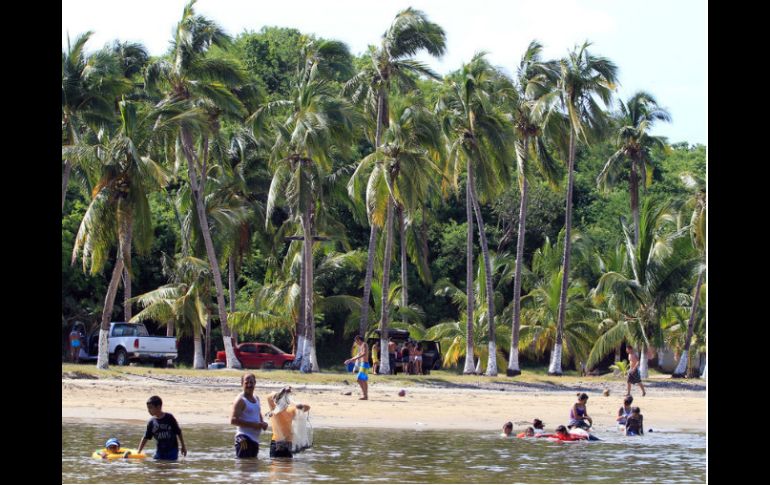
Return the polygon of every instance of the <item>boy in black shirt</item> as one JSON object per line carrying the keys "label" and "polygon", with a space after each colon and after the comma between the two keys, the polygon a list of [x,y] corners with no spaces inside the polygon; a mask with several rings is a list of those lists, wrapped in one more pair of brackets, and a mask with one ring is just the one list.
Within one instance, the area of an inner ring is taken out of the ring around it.
{"label": "boy in black shirt", "polygon": [[179,448],[177,441],[177,435],[181,449],[182,455],[186,456],[187,450],[183,439],[181,430],[175,418],[169,413],[162,412],[162,401],[160,397],[156,396],[151,396],[146,403],[149,414],[154,416],[149,420],[145,434],[140,443],[137,453],[141,452],[148,440],[154,437],[157,441],[156,452],[153,459],[170,460],[177,460],[178,456]]}

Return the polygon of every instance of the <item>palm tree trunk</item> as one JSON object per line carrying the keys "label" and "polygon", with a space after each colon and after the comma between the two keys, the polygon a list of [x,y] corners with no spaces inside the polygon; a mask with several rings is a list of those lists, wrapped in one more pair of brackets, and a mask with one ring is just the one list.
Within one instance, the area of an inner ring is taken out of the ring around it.
{"label": "palm tree trunk", "polygon": [[[399,221],[400,243],[401,280],[401,308],[406,309],[408,305],[408,293],[407,270],[406,234],[405,232],[403,208],[398,205],[397,209]],[[401,320],[406,324],[406,318],[404,315]]]}
{"label": "palm tree trunk", "polygon": [[[229,302],[230,312],[233,313],[236,311],[236,307],[235,303],[236,299],[236,291],[235,258],[234,254],[231,254],[228,259],[228,280],[229,298]],[[237,344],[238,340],[238,334],[233,328],[231,331],[233,343]]]}
{"label": "palm tree trunk", "polygon": [[695,316],[697,311],[700,295],[700,290],[704,273],[701,270],[696,285],[695,294],[688,323],[688,328],[686,336],[684,349],[681,356],[678,364],[672,376],[674,378],[682,378],[686,376],[689,351],[694,329]]}
{"label": "palm tree trunk", "polygon": [[118,254],[112,276],[109,284],[104,306],[99,337],[99,349],[96,367],[99,369],[108,369],[109,351],[108,337],[109,333],[111,316],[117,291],[119,285],[123,267],[122,255]]}
{"label": "palm tree trunk", "polygon": [[492,271],[487,238],[485,231],[481,210],[476,195],[472,175],[470,184],[473,207],[478,225],[483,262],[485,269],[485,284],[487,304],[488,336],[488,349],[489,353],[487,365],[486,375],[491,376],[496,376],[498,372],[497,367],[496,352],[494,292],[492,281]]}
{"label": "palm tree trunk", "polygon": [[370,222],[370,233],[368,249],[368,255],[366,273],[364,284],[364,288],[359,329],[359,333],[364,339],[369,326],[368,318],[369,308],[369,304],[373,274],[374,262],[376,250],[377,229],[373,222]]}
{"label": "palm tree trunk", "polygon": [[197,214],[206,249],[207,255],[212,272],[217,294],[217,304],[223,335],[223,341],[226,354],[228,368],[242,369],[242,366],[235,355],[229,328],[227,324],[227,315],[221,274],[212,239],[203,201],[205,187],[199,186],[194,161],[194,153],[191,135],[188,130],[182,129],[184,151],[188,162],[188,172]]}
{"label": "palm tree trunk", "polygon": [[175,323],[174,319],[170,319],[167,323],[166,337],[167,336],[169,337],[174,336],[175,327]]}
{"label": "palm tree trunk", "polygon": [[[386,221],[384,229],[384,234],[386,239],[383,263],[381,306],[380,334],[381,352],[385,352],[383,356],[388,355],[387,350],[389,314],[390,271],[390,267],[392,258],[393,234],[393,221],[394,201],[390,195],[388,197]],[[390,373],[390,364],[389,359],[382,358],[381,361],[382,374],[386,374]],[[389,361],[386,365],[382,365],[385,361]]]}
{"label": "palm tree trunk", "polygon": [[124,298],[124,321],[129,322],[132,317],[132,305],[130,301],[132,294],[132,280],[130,271],[131,265],[132,228],[132,224],[129,223],[127,241],[127,248],[124,265],[123,276]]}
{"label": "palm tree trunk", "polygon": [[644,379],[649,377],[649,363],[647,347],[642,343],[639,357],[640,359],[639,372],[640,370],[640,377]]}
{"label": "palm tree trunk", "polygon": [[639,197],[639,189],[638,187],[639,183],[636,162],[632,162],[631,167],[630,180],[630,184],[629,188],[630,192],[630,199],[631,207],[634,223],[634,243],[636,247],[639,244],[640,224]]}
{"label": "palm tree trunk", "polygon": [[204,352],[205,358],[205,362],[207,365],[212,362],[211,354],[212,338],[211,332],[212,330],[212,324],[210,315],[208,315],[206,325],[206,332],[204,340],[205,346]]}
{"label": "palm tree trunk", "polygon": [[514,279],[513,298],[514,307],[513,312],[512,333],[508,367],[506,373],[507,376],[513,376],[520,375],[521,371],[519,365],[519,352],[518,347],[520,335],[521,282],[523,261],[523,256],[526,226],[527,205],[528,193],[528,181],[522,170],[520,174],[522,182],[517,245],[516,254]]}
{"label": "palm tree trunk", "polygon": [[[368,258],[364,286],[359,329],[359,333],[364,339],[369,326],[368,318],[374,262],[374,258],[376,250],[376,237],[377,229],[370,217],[370,233],[368,249]],[[378,93],[378,102],[376,123],[375,144],[375,150],[379,147],[383,125],[383,118],[386,114],[385,98],[383,92],[383,87]]]}
{"label": "palm tree trunk", "polygon": [[199,324],[195,323],[193,328],[194,340],[194,356],[193,369],[202,369],[206,368],[207,361],[204,356],[203,347],[201,340],[201,329]]}
{"label": "palm tree trunk", "polygon": [[426,263],[425,265],[428,278],[429,281],[432,281],[432,278],[430,270],[429,259],[428,234],[427,223],[426,207],[424,204],[422,207],[421,234],[422,232],[422,255]]}
{"label": "palm tree trunk", "polygon": [[64,162],[64,170],[62,176],[62,192],[61,197],[62,211],[63,213],[63,208],[65,203],[69,177],[71,172],[72,167],[72,163],[66,159]]}
{"label": "palm tree trunk", "polygon": [[296,347],[294,352],[295,360],[292,364],[293,369],[300,369],[304,354],[305,342],[305,307],[306,281],[306,274],[304,270],[306,263],[305,256],[307,248],[307,243],[303,238],[303,242],[301,251],[302,271],[300,271],[300,298],[298,307],[298,317],[295,329],[295,343]]}
{"label": "palm tree trunk", "polygon": [[554,345],[554,350],[552,354],[552,361],[549,367],[548,375],[562,375],[561,358],[562,350],[563,334],[566,317],[566,305],[569,276],[571,245],[571,239],[572,203],[574,180],[575,138],[575,133],[573,128],[570,132],[568,166],[568,183],[565,222],[565,236],[563,260],[562,267],[563,271],[560,296],[556,341]]}
{"label": "palm tree trunk", "polygon": [[305,210],[302,218],[303,236],[305,244],[304,265],[304,269],[306,281],[305,304],[305,340],[302,363],[302,372],[316,372],[319,370],[316,357],[314,323],[313,294],[314,281],[313,270],[313,251],[312,253],[313,239],[312,208],[309,204]]}
{"label": "palm tree trunk", "polygon": [[466,181],[466,213],[467,225],[466,248],[466,294],[467,298],[466,313],[466,357],[463,374],[473,374],[477,372],[474,366],[473,318],[475,297],[474,298],[473,253],[473,216],[472,209],[471,180],[472,167],[469,160],[467,166],[468,177]]}

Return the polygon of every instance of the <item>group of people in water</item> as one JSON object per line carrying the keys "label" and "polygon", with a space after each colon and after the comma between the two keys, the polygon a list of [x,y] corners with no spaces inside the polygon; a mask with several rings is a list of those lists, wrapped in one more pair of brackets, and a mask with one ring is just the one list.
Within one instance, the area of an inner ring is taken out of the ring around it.
{"label": "group of people in water", "polygon": [[[514,436],[518,438],[550,438],[562,441],[597,440],[600,439],[588,432],[593,424],[593,420],[588,414],[586,405],[589,397],[586,393],[577,393],[577,401],[570,410],[570,418],[568,426],[560,425],[556,428],[554,433],[546,433],[543,421],[537,418],[533,419],[532,425]],[[643,418],[639,406],[631,406],[633,398],[630,394],[625,396],[623,404],[619,409],[616,420],[618,425],[626,436],[639,436],[644,434],[643,427]],[[503,425],[503,436],[508,437],[513,437],[513,423],[509,421]]]}
{"label": "group of people in water", "polygon": [[[238,395],[233,403],[230,424],[236,426],[234,441],[235,458],[254,458],[258,456],[260,433],[268,428],[267,416],[273,432],[270,443],[270,457],[281,458],[293,458],[293,420],[299,411],[309,412],[310,405],[290,402],[288,398],[293,389],[287,386],[266,396],[270,411],[263,415],[259,397],[254,394],[256,376],[250,372],[241,377],[242,392]],[[152,395],[147,402],[147,410],[151,416],[138,448],[134,450],[124,449],[117,438],[110,438],[105,444],[105,448],[94,453],[94,457],[109,458],[134,458],[144,457],[142,451],[149,440],[153,439],[157,441],[154,459],[161,460],[177,460],[180,452],[186,457],[187,451],[181,428],[172,414],[163,411],[161,397]]]}

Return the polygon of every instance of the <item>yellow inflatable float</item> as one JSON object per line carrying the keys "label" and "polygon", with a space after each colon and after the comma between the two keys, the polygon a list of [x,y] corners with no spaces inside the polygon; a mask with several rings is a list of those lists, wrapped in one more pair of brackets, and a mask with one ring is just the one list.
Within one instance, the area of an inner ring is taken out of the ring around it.
{"label": "yellow inflatable float", "polygon": [[92,454],[92,458],[99,459],[106,459],[110,460],[115,459],[121,459],[125,458],[132,459],[140,459],[147,458],[147,455],[144,453],[139,453],[134,449],[119,448],[116,453],[114,451],[105,449],[97,450]]}
{"label": "yellow inflatable float", "polygon": [[99,459],[139,459],[148,457],[143,453],[139,453],[134,449],[122,448],[118,439],[112,438],[105,443],[105,447],[101,450],[97,450],[92,454],[92,458]]}

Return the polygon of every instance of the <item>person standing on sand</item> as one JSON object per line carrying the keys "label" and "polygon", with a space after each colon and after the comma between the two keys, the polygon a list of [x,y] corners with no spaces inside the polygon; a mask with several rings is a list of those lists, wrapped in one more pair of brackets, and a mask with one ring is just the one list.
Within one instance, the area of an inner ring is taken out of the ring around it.
{"label": "person standing on sand", "polygon": [[362,390],[363,397],[359,398],[361,400],[368,400],[368,372],[370,367],[368,353],[368,346],[361,335],[356,335],[354,339],[355,344],[358,348],[358,353],[353,357],[344,361],[345,366],[354,360],[359,370],[357,377],[358,382]]}
{"label": "person standing on sand", "polygon": [[640,361],[638,356],[630,345],[627,345],[626,349],[629,357],[630,368],[627,380],[627,391],[626,396],[631,396],[631,388],[632,384],[638,384],[641,388],[643,398],[646,394],[646,392],[641,379],[639,368]]}

